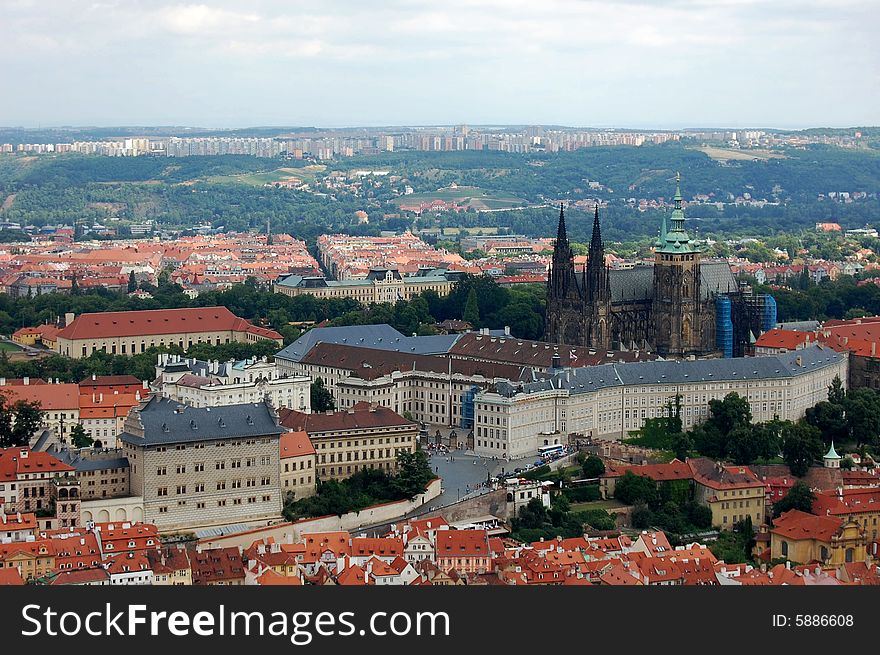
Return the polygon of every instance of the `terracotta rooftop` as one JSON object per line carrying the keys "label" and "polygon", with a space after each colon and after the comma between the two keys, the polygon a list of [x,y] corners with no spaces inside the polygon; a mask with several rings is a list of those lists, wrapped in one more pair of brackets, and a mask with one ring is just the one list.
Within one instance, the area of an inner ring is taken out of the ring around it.
{"label": "terracotta rooftop", "polygon": [[312,435],[324,432],[395,426],[409,426],[416,427],[415,423],[406,419],[389,408],[379,405],[372,404],[362,401],[348,409],[327,413],[313,413],[307,414],[285,408],[281,408],[278,413],[281,425],[296,431],[304,431]]}
{"label": "terracotta rooftop", "polygon": [[282,434],[280,438],[280,458],[283,459],[315,454],[315,450],[306,431],[290,431]]}
{"label": "terracotta rooftop", "polygon": [[773,527],[771,533],[793,540],[815,540],[825,542],[829,541],[839,530],[844,520],[835,517],[827,516],[818,516],[793,509],[783,513],[773,521]]}

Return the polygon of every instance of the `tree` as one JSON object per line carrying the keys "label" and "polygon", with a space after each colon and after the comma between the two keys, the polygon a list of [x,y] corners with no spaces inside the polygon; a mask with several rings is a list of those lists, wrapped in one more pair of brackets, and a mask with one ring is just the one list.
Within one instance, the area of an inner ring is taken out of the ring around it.
{"label": "tree", "polygon": [[633,508],[631,512],[631,523],[633,528],[640,529],[650,528],[654,520],[654,516],[653,513],[646,503],[637,503]]}
{"label": "tree", "polygon": [[590,479],[599,477],[606,471],[605,466],[602,459],[595,455],[591,455],[585,459],[582,465],[583,476]]}
{"label": "tree", "polygon": [[828,388],[828,401],[833,404],[838,405],[842,405],[845,399],[846,393],[843,388],[842,381],[839,375],[836,375],[833,379],[831,384]]}
{"label": "tree", "polygon": [[633,505],[639,503],[644,503],[651,504],[656,503],[658,497],[656,483],[652,479],[645,476],[636,475],[630,471],[626,471],[616,482],[614,495],[616,499],[628,505]]}
{"label": "tree", "polygon": [[782,430],[782,452],[784,461],[789,467],[792,474],[798,477],[805,475],[811,465],[823,455],[823,444],[818,429],[804,422],[787,424]]}
{"label": "tree", "polygon": [[479,306],[475,288],[471,288],[468,294],[462,316],[463,320],[469,323],[474,327],[478,327],[480,320]]}
{"label": "tree", "polygon": [[723,459],[726,455],[726,436],[712,423],[708,421],[696,426],[692,431],[694,448],[701,455],[715,459]]}
{"label": "tree", "polygon": [[570,509],[570,503],[568,499],[564,493],[557,493],[552,499],[551,503],[553,509],[558,511],[562,513],[567,513]]}
{"label": "tree", "polygon": [[42,411],[39,403],[19,400],[11,404],[8,396],[0,393],[0,448],[27,446],[32,438],[42,426]]}
{"label": "tree", "polygon": [[128,293],[134,293],[137,289],[137,281],[133,269],[130,273],[128,281]]}
{"label": "tree", "polygon": [[686,460],[690,454],[690,450],[694,448],[694,442],[690,433],[684,432],[678,432],[672,436],[671,443],[671,449],[674,453],[676,458],[682,461]]}
{"label": "tree", "polygon": [[735,392],[731,392],[725,396],[723,400],[712,399],[709,403],[710,411],[710,418],[706,421],[716,427],[725,438],[736,426],[748,425],[751,421],[751,408],[748,400]]}
{"label": "tree", "polygon": [[869,388],[850,389],[843,404],[846,423],[850,434],[860,445],[868,443],[877,443],[880,432],[880,394]]}
{"label": "tree", "polygon": [[840,441],[844,439],[848,433],[847,421],[844,415],[844,401],[840,402],[821,401],[814,406],[806,409],[805,420],[811,425],[817,428],[822,435],[823,440],[827,443],[835,440]]}
{"label": "tree", "polygon": [[71,430],[70,437],[72,445],[76,448],[83,448],[91,446],[94,442],[94,441],[86,432],[81,423],[77,423]]}
{"label": "tree", "polygon": [[804,482],[800,480],[795,483],[784,497],[774,504],[773,509],[773,515],[776,517],[789,510],[796,509],[807,513],[811,513],[815,497],[809,486]]}
{"label": "tree", "polygon": [[530,529],[540,528],[548,519],[547,511],[540,498],[536,498],[531,499],[526,505],[520,508],[516,523],[515,529],[523,528]]}
{"label": "tree", "polygon": [[313,412],[326,412],[335,408],[335,401],[330,391],[325,386],[322,378],[318,377],[315,381],[311,383],[310,390],[310,394],[311,408]]}
{"label": "tree", "polygon": [[427,484],[434,476],[426,454],[420,448],[412,452],[401,450],[397,456],[397,472],[393,480],[393,486],[404,498],[412,498],[418,494],[424,492]]}

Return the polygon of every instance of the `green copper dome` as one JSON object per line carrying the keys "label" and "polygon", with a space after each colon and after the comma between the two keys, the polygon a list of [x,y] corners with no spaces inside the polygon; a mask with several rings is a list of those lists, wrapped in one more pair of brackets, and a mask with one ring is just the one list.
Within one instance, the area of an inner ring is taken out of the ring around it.
{"label": "green copper dome", "polygon": [[657,242],[657,252],[668,254],[687,254],[701,252],[696,244],[691,240],[684,227],[685,218],[682,206],[682,197],[680,189],[680,173],[676,173],[676,190],[674,198],[675,207],[671,215],[671,226],[667,231],[666,219],[664,214],[660,237]]}
{"label": "green copper dome", "polygon": [[832,440],[828,453],[823,457],[826,459],[841,459],[839,455],[836,452],[833,441]]}

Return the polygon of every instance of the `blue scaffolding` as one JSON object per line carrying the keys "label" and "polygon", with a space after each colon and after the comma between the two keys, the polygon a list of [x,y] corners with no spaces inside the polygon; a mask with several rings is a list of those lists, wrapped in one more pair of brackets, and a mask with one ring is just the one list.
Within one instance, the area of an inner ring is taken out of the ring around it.
{"label": "blue scaffolding", "polygon": [[475,396],[481,388],[475,385],[464,393],[462,400],[462,406],[461,427],[465,429],[474,429],[474,424],[475,409],[474,400]]}
{"label": "blue scaffolding", "polygon": [[723,296],[719,296],[716,300],[716,346],[722,353],[724,358],[731,358],[733,355],[733,325],[731,313],[732,304],[730,298]]}
{"label": "blue scaffolding", "polygon": [[762,324],[761,327],[763,332],[765,332],[775,328],[777,323],[777,304],[773,296],[764,293],[763,298]]}

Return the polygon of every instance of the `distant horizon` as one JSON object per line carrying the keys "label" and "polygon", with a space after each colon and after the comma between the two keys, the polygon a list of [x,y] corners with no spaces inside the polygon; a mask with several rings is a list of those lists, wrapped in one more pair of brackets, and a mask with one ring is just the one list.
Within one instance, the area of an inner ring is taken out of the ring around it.
{"label": "distant horizon", "polygon": [[414,130],[447,129],[463,125],[475,129],[497,129],[538,127],[548,129],[600,131],[604,130],[644,132],[675,132],[753,130],[792,132],[810,130],[837,130],[880,129],[880,124],[807,124],[786,126],[759,124],[685,124],[665,125],[601,124],[583,125],[531,122],[491,123],[472,123],[464,121],[444,123],[381,123],[325,125],[246,124],[217,126],[193,124],[153,124],[131,123],[82,124],[68,123],[25,125],[0,124],[0,130],[19,130],[28,131],[51,130],[133,130],[138,129],[161,130],[239,131],[259,130],[263,131],[272,130],[284,131],[305,130],[327,131],[334,130],[388,130],[407,129]]}

